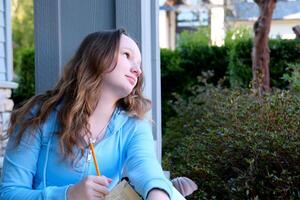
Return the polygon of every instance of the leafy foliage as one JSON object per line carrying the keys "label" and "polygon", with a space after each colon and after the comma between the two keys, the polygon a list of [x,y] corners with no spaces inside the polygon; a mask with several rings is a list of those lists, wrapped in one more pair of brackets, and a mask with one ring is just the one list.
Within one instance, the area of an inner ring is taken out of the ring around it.
{"label": "leafy foliage", "polygon": [[173,108],[177,114],[168,120],[163,140],[164,158],[163,162],[164,168],[171,171],[173,177],[184,175],[193,179],[199,185],[199,190],[187,199],[291,199],[300,199],[300,193],[300,147],[300,101],[300,97],[288,91],[278,90],[259,99],[251,95],[246,89],[226,89],[209,85],[205,86],[196,86],[192,89],[194,95],[186,100],[178,96],[176,101],[172,103]]}
{"label": "leafy foliage", "polygon": [[27,49],[23,49],[20,55],[21,55],[19,78],[17,81],[19,85],[17,89],[13,91],[13,95],[12,97],[16,105],[29,98],[33,96],[35,91],[35,76],[34,54],[34,50],[31,48]]}
{"label": "leafy foliage", "polygon": [[190,95],[190,87],[197,83],[197,77],[203,74],[202,72],[210,71],[214,72],[214,76],[210,77],[208,82],[217,84],[221,79],[225,85],[229,85],[229,83],[223,80],[222,80],[225,76],[227,69],[228,62],[227,55],[228,52],[226,47],[216,47],[204,45],[200,43],[190,46],[186,46],[179,49],[174,50],[161,49],[161,70],[162,96],[163,116],[163,120],[162,122],[164,127],[166,120],[175,114],[170,106],[169,107],[168,101],[174,99],[174,93],[180,94],[186,97]]}
{"label": "leafy foliage", "polygon": [[33,0],[12,0],[12,19],[13,53],[13,61],[14,71],[16,74],[16,80],[13,80],[19,83],[18,89],[13,91],[12,97],[16,105],[34,95],[34,72],[35,74],[34,65],[34,17]]}
{"label": "leafy foliage", "polygon": [[[270,77],[271,87],[283,88],[284,89],[288,87],[289,83],[284,79],[282,79],[283,75],[287,73],[290,75],[289,71],[285,71],[291,64],[295,64],[300,63],[300,42],[297,40],[290,40],[274,39],[269,41],[270,55],[270,63],[269,67],[270,71]],[[252,78],[252,64],[251,60],[252,42],[251,38],[246,40],[241,40],[236,43],[230,50],[229,56],[230,56],[229,66],[230,80],[231,86],[236,87],[240,86],[243,87],[248,87]]]}
{"label": "leafy foliage", "polygon": [[180,48],[186,47],[189,46],[193,46],[194,44],[209,45],[210,41],[210,31],[209,27],[201,27],[196,31],[190,32],[185,30],[181,33],[180,34],[177,39],[177,47]]}
{"label": "leafy foliage", "polygon": [[237,28],[232,28],[226,31],[225,44],[227,46],[231,46],[236,44],[238,40],[239,41],[242,41],[252,39],[254,37],[252,29],[251,28],[242,26]]}
{"label": "leafy foliage", "polygon": [[287,72],[283,75],[282,79],[288,82],[289,84],[289,89],[294,92],[300,92],[300,64],[291,64],[293,63],[287,65],[289,66],[286,69]]}
{"label": "leafy foliage", "polygon": [[15,48],[21,48],[19,47],[28,48],[32,48],[34,43],[34,28],[33,30],[34,25],[33,4],[33,0],[13,0],[12,3],[12,19],[13,39]]}

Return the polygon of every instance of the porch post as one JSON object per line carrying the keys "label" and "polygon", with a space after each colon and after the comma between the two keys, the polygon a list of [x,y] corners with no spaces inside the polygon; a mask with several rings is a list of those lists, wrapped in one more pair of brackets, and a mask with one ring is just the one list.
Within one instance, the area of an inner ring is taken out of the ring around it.
{"label": "porch post", "polygon": [[145,96],[152,100],[152,110],[149,114],[149,117],[154,120],[153,133],[154,138],[156,145],[157,159],[161,161],[161,95],[160,66],[160,54],[158,40],[158,18],[159,6],[158,0],[145,1],[135,0],[116,0],[116,27],[125,27],[129,33],[138,43],[142,53],[142,66],[145,77],[145,88],[144,92]]}

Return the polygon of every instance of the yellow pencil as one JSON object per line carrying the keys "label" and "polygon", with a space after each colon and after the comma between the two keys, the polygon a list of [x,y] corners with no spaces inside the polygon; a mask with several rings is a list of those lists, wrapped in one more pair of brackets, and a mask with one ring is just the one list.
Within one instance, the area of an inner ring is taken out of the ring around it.
{"label": "yellow pencil", "polygon": [[94,163],[97,173],[98,176],[101,176],[100,170],[99,169],[98,164],[95,153],[94,148],[94,147],[93,143],[90,143],[89,146],[90,150],[91,150]]}

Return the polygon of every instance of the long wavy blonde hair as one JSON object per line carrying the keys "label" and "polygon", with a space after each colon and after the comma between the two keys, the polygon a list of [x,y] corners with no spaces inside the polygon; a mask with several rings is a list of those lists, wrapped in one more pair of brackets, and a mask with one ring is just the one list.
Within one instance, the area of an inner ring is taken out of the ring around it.
{"label": "long wavy blonde hair", "polygon": [[[121,35],[127,33],[122,28],[116,30],[95,32],[88,35],[82,42],[80,46],[72,58],[66,65],[63,73],[54,89],[46,91],[44,94],[37,95],[28,100],[23,106],[13,111],[12,114],[8,131],[8,136],[10,136],[18,129],[16,137],[16,145],[18,145],[27,128],[33,129],[32,135],[38,127],[43,124],[55,106],[62,104],[58,112],[58,121],[60,128],[58,134],[60,138],[60,148],[62,153],[65,158],[74,155],[72,150],[75,145],[81,149],[82,155],[84,151],[84,135],[90,133],[88,119],[96,107],[100,93],[100,88],[104,74],[108,71],[111,66],[116,66],[117,62]],[[151,104],[150,100],[144,98],[142,94],[143,78],[143,73],[138,78],[137,84],[128,96],[119,100],[117,104],[129,113],[129,115],[139,118],[143,118],[146,112],[150,110]],[[37,107],[37,111],[33,116],[29,117],[28,116],[33,107]]]}

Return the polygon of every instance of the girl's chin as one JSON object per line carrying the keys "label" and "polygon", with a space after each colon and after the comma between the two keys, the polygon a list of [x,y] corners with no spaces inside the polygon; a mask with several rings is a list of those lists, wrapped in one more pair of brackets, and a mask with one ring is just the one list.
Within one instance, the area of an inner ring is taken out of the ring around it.
{"label": "girl's chin", "polygon": [[121,93],[120,98],[124,98],[128,96],[129,96],[133,89],[134,88],[128,88],[124,89]]}

